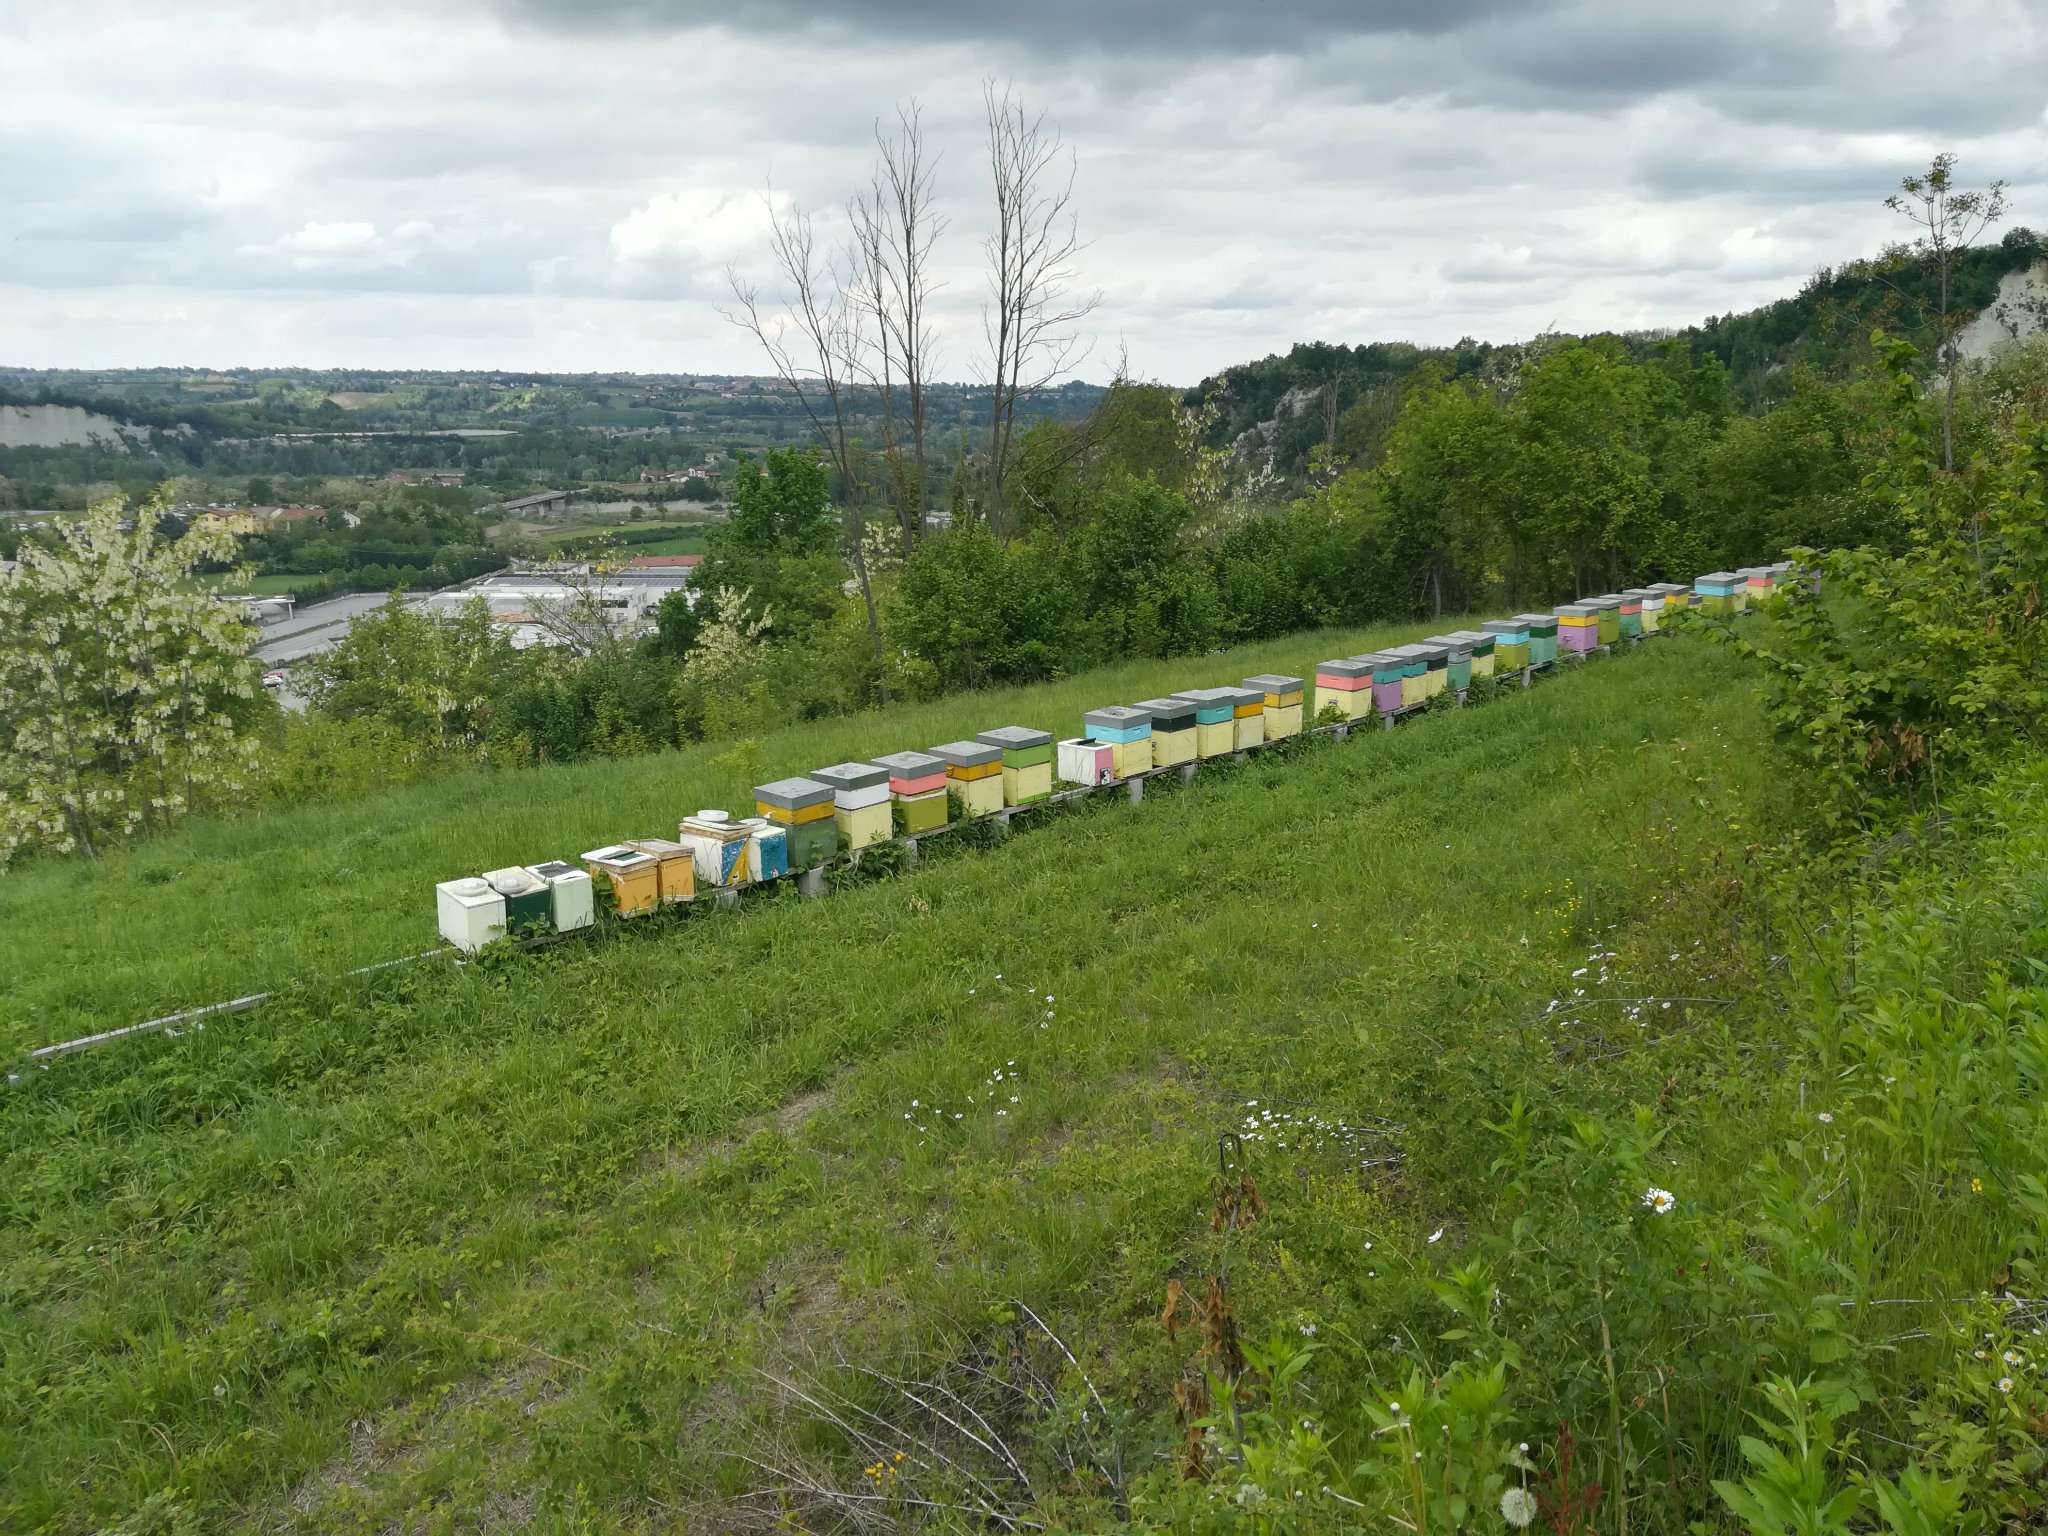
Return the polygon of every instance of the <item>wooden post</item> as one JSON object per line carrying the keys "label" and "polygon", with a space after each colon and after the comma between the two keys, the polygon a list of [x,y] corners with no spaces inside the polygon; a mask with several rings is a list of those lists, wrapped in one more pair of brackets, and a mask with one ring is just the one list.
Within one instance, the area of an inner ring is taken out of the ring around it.
{"label": "wooden post", "polygon": [[1189,762],[1179,765],[1179,773],[1183,784],[1191,784],[1195,777],[1197,766],[1196,762]]}
{"label": "wooden post", "polygon": [[1142,802],[1144,790],[1144,779],[1140,777],[1132,777],[1126,781],[1126,790],[1129,803],[1135,805]]}
{"label": "wooden post", "polygon": [[825,889],[824,869],[822,865],[802,872],[799,878],[799,893],[803,899],[816,899],[823,896]]}

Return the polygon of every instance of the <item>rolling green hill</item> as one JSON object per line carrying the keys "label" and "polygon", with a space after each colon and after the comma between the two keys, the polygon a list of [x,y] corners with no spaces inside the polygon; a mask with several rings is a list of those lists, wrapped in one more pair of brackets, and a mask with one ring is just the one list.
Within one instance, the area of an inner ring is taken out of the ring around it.
{"label": "rolling green hill", "polygon": [[[1774,804],[1753,692],[1731,653],[1681,636],[1461,711],[1264,753],[1129,804],[1103,796],[985,848],[934,849],[917,871],[847,884],[820,903],[775,898],[525,955],[298,988],[273,1006],[176,1039],[141,1039],[29,1073],[7,1099],[0,1375],[0,1526],[83,1533],[144,1507],[129,1529],[720,1529],[810,1505],[790,1474],[814,1466],[833,1438],[789,1392],[833,1359],[968,1382],[958,1363],[1041,1380],[1073,1465],[1018,1464],[1034,1495],[1078,1498],[1132,1426],[1161,1411],[1186,1351],[1158,1326],[1162,1288],[1228,1251],[1209,1220],[1221,1136],[1248,1131],[1235,1155],[1265,1192],[1257,1247],[1231,1273],[1244,1327],[1293,1335],[1340,1308],[1393,1335],[1439,1328],[1425,1283],[1495,1181],[1464,1140],[1441,1133],[1560,1073],[1626,1094],[1645,1080],[1619,1016],[1545,1022],[1592,950],[1630,990],[1727,996],[1731,955],[1676,945],[1691,890],[1718,887]],[[681,810],[738,802],[751,779],[1015,721],[1064,726],[1100,701],[1282,668],[1371,641],[1311,638],[832,723],[767,741],[756,767],[701,752],[457,781],[350,807],[188,829],[99,868],[34,868],[0,886],[17,974],[7,1032],[13,1044],[383,957],[429,940],[433,879],[664,828]],[[892,1402],[876,1377],[863,1408]]]}

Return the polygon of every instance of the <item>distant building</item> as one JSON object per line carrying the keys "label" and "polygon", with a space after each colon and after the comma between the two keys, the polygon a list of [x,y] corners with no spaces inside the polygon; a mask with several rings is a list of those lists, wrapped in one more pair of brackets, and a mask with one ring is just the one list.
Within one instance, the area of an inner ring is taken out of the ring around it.
{"label": "distant building", "polygon": [[236,507],[211,507],[196,512],[190,519],[192,525],[212,531],[225,531],[238,535],[246,535],[264,531],[268,520],[259,514],[259,509]]}
{"label": "distant building", "polygon": [[543,518],[560,515],[566,510],[569,493],[551,490],[509,500],[503,503],[501,509],[506,515],[530,518]]}
{"label": "distant building", "polygon": [[538,619],[553,605],[570,606],[587,593],[600,607],[614,614],[619,631],[630,636],[644,631],[653,624],[653,610],[668,593],[688,590],[687,570],[679,568],[622,569],[603,576],[592,576],[589,567],[563,564],[557,573],[533,570],[496,573],[424,598],[429,611],[453,614],[480,598],[494,622],[508,627],[515,648],[559,642]]}
{"label": "distant building", "polygon": [[275,509],[273,522],[283,524],[298,524],[325,523],[328,512],[323,507],[295,505]]}
{"label": "distant building", "polygon": [[448,488],[461,488],[465,483],[466,471],[423,471],[393,470],[384,477],[388,482],[407,485],[424,485]]}

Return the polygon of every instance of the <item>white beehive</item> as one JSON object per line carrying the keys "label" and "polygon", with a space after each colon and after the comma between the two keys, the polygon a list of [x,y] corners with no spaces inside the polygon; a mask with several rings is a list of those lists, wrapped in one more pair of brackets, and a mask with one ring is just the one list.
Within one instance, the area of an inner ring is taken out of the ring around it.
{"label": "white beehive", "polygon": [[587,872],[559,860],[532,867],[530,872],[547,884],[551,892],[554,927],[561,933],[591,926],[594,922],[594,888]]}
{"label": "white beehive", "polygon": [[472,953],[506,934],[506,901],[482,878],[468,877],[436,885],[439,932],[444,939],[459,949]]}

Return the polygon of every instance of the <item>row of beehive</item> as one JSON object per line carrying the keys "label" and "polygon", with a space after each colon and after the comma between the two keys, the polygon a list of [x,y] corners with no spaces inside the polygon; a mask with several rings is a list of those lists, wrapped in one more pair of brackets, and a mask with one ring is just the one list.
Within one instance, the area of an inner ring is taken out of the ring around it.
{"label": "row of beehive", "polygon": [[[1263,673],[1234,688],[1197,689],[1086,712],[1081,736],[1056,743],[1047,731],[1013,725],[982,732],[974,739],[834,766],[756,786],[753,818],[708,809],[680,821],[677,839],[637,838],[584,853],[582,869],[557,861],[445,882],[436,887],[440,932],[452,944],[470,952],[499,937],[579,930],[595,921],[594,881],[605,881],[616,914],[631,917],[715,891],[813,869],[838,855],[903,834],[913,836],[1048,799],[1055,780],[1098,786],[1296,735],[1303,727],[1304,679]],[[1525,614],[1364,655],[1321,662],[1316,669],[1312,709],[1348,719],[1399,713],[1483,677],[1548,665],[1558,656],[1657,631],[1665,614],[1694,606],[1711,613],[1734,613],[1770,596],[1789,564],[1704,575],[1691,587],[1665,583],[1558,606],[1551,615]]]}

